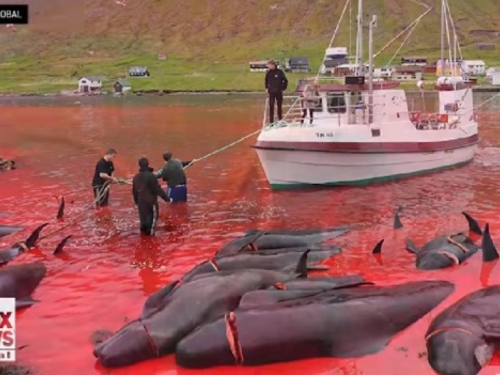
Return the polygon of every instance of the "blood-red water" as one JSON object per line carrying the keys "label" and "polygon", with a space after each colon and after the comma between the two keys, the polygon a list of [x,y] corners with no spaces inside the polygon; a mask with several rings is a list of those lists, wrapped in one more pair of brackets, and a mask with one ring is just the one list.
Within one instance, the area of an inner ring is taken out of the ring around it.
{"label": "blood-red water", "polygon": [[[500,240],[500,198],[497,194],[500,172],[500,128],[496,127],[497,113],[493,104],[481,116],[481,146],[473,163],[463,168],[389,184],[368,187],[279,192],[270,191],[250,140],[195,165],[189,171],[190,202],[184,206],[161,205],[161,218],[155,238],[141,238],[138,234],[138,219],[131,199],[130,186],[113,186],[110,209],[99,211],[91,210],[73,226],[41,242],[40,248],[24,254],[12,263],[21,263],[43,259],[50,271],[33,296],[42,302],[18,314],[17,346],[27,346],[18,352],[18,362],[36,368],[42,374],[88,375],[92,374],[139,375],[191,374],[195,372],[177,367],[172,356],[120,369],[106,370],[96,364],[89,341],[90,334],[97,329],[118,329],[128,320],[137,317],[147,296],[207,258],[225,242],[249,228],[303,228],[357,223],[362,228],[337,240],[343,245],[343,253],[326,262],[331,268],[328,274],[338,275],[358,273],[381,285],[414,280],[437,279],[451,280],[457,284],[457,291],[435,310],[399,335],[380,354],[350,360],[316,359],[252,368],[217,368],[196,372],[200,374],[403,374],[433,374],[425,356],[424,333],[433,317],[446,306],[471,291],[500,281],[500,266],[493,264],[482,267],[479,254],[458,268],[428,272],[416,270],[412,255],[404,251],[404,241],[410,236],[418,245],[438,234],[467,228],[460,212],[466,209],[482,223],[490,222],[494,239]],[[52,223],[45,233],[62,226],[80,213],[93,199],[89,187],[94,165],[106,148],[115,147],[119,153],[115,162],[118,176],[130,176],[135,172],[137,158],[145,153],[157,167],[161,165],[161,153],[168,148],[178,157],[188,159],[203,156],[257,129],[261,118],[261,100],[254,98],[229,96],[113,99],[88,98],[77,104],[74,99],[19,99],[2,103],[0,119],[0,157],[16,158],[20,169],[0,174],[0,224],[24,224],[29,228],[46,221]],[[392,229],[392,213],[398,204],[405,206],[402,217],[405,227],[397,232]],[[56,244],[66,234],[74,235],[63,256],[50,255]],[[65,220],[56,222],[57,203],[55,196],[65,195],[67,203]],[[386,239],[381,260],[371,256],[371,248],[382,238]],[[28,230],[0,239],[2,247],[25,237]],[[496,374],[500,368],[492,363],[480,374]]]}

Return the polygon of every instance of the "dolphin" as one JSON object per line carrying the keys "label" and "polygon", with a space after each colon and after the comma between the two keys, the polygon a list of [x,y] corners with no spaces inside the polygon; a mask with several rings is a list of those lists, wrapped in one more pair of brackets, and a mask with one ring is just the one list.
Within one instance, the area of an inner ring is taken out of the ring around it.
{"label": "dolphin", "polygon": [[56,214],[56,219],[60,219],[64,217],[65,201],[64,197],[61,197],[60,201],[59,199],[59,206],[57,216]]}
{"label": "dolphin", "polygon": [[407,250],[416,254],[416,268],[424,270],[432,270],[450,267],[454,265],[459,265],[476,253],[478,250],[482,249],[483,261],[487,262],[498,258],[499,256],[491,238],[489,230],[489,224],[486,224],[485,230],[482,233],[482,243],[481,247],[475,244],[469,237],[462,233],[448,236],[442,236],[435,239],[428,243],[421,249],[416,248],[412,241],[408,240],[406,246]]}
{"label": "dolphin", "polygon": [[[220,271],[227,271],[241,269],[255,269],[278,270],[286,270],[294,267],[302,256],[300,252],[286,252],[286,253],[266,255],[256,254],[241,254],[220,258],[216,258],[200,263],[185,275],[181,278],[184,282],[188,282],[198,275],[205,273],[212,273]],[[313,264],[327,259],[333,255],[339,253],[339,248],[334,248],[330,250],[316,251],[308,251],[308,261],[307,266],[308,270],[324,270],[329,268],[325,266],[315,265]]]}
{"label": "dolphin", "polygon": [[280,235],[299,236],[321,234],[325,234],[331,232],[335,232],[341,230],[346,230],[346,232],[350,230],[350,226],[341,226],[337,227],[322,229],[311,229],[299,230],[277,229],[262,230],[260,229],[251,229],[246,231],[245,236],[252,235],[261,232],[265,232],[268,234]]}
{"label": "dolphin", "polygon": [[47,271],[45,265],[41,262],[37,262],[33,263],[8,266],[0,269],[0,298],[16,298],[16,309],[32,306],[35,302],[31,297],[31,295],[45,276]]}
{"label": "dolphin", "polygon": [[257,307],[277,303],[283,301],[302,298],[312,296],[328,290],[357,287],[364,285],[372,285],[374,283],[366,282],[363,277],[356,275],[351,276],[311,278],[292,280],[282,284],[276,284],[270,287],[266,290],[257,290],[246,293],[242,298],[239,304],[239,309]]}
{"label": "dolphin", "polygon": [[231,241],[218,250],[215,257],[221,257],[233,255],[250,246],[260,250],[267,249],[275,249],[312,246],[347,233],[350,230],[343,227],[327,232],[302,235],[276,234],[263,231],[259,231],[247,236],[240,237]]}
{"label": "dolphin", "polygon": [[106,367],[117,367],[124,366],[173,353],[178,342],[188,334],[204,323],[221,317],[226,313],[236,308],[242,296],[249,291],[270,286],[276,283],[282,283],[297,277],[306,277],[307,251],[302,256],[293,272],[287,272],[251,269],[232,271],[223,271],[212,274],[202,275],[187,283],[176,281],[153,294],[146,301],[140,318],[131,322],[118,331],[110,338],[96,346],[93,353],[102,365]]}
{"label": "dolphin", "polygon": [[[311,252],[324,251],[333,251],[340,252],[340,247],[337,245],[333,245],[326,244],[322,245],[303,246],[295,247],[291,247],[271,249],[259,249],[254,246],[250,245],[241,249],[236,253],[232,255],[226,255],[229,256],[244,254],[249,254],[272,255],[281,254],[290,252],[294,252],[303,253],[307,250],[310,250]],[[217,254],[215,258],[222,258],[221,256],[217,257]]]}
{"label": "dolphin", "polygon": [[428,355],[428,361],[432,368],[440,375],[474,375],[479,373],[482,367],[486,365],[493,356],[495,350],[500,342],[500,284],[479,290],[467,295],[443,311],[433,319],[426,333],[425,337]]}
{"label": "dolphin", "polygon": [[0,237],[7,236],[11,234],[19,231],[25,228],[21,226],[16,226],[0,225]]}
{"label": "dolphin", "polygon": [[[466,212],[462,212],[460,213],[464,216],[468,223],[470,233],[476,233],[474,234],[482,235],[482,231],[478,223],[471,215]],[[403,227],[403,225],[400,219],[399,214],[402,210],[402,206],[398,206],[394,216],[394,223],[393,225],[394,229],[399,229]]]}
{"label": "dolphin", "polygon": [[444,281],[420,281],[391,286],[370,286],[326,291],[313,296],[285,301],[252,309],[238,309],[202,326],[180,341],[176,349],[176,361],[178,365],[190,368],[204,368],[214,366],[239,364],[254,365],[321,357],[354,358],[376,353],[382,350],[394,336],[424,316],[453,292],[454,284]]}
{"label": "dolphin", "polygon": [[0,251],[0,264],[6,264],[25,251],[34,247],[39,238],[42,229],[46,227],[49,223],[44,223],[35,229],[29,237],[24,241],[13,244],[11,247]]}

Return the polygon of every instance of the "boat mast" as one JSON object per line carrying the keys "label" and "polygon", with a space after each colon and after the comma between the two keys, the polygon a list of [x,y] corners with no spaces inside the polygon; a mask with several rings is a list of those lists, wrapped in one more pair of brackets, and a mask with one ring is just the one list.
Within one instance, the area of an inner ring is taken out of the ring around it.
{"label": "boat mast", "polygon": [[364,76],[363,67],[363,0],[358,0],[358,4],[357,27],[357,33],[356,52],[357,72],[357,76]]}
{"label": "boat mast", "polygon": [[368,82],[369,86],[368,105],[368,111],[369,115],[368,118],[368,122],[370,125],[373,121],[373,55],[374,57],[373,48],[373,30],[377,25],[377,15],[372,15],[369,25],[369,71]]}
{"label": "boat mast", "polygon": [[445,0],[441,0],[441,76],[445,76],[446,66],[444,58],[445,51],[444,53],[445,35],[445,27],[446,29],[445,20],[445,14],[446,10],[445,5]]}

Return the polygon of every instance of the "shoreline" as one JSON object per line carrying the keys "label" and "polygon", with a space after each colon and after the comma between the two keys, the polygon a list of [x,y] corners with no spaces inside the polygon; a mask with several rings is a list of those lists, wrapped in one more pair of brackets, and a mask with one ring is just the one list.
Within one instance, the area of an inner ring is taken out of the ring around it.
{"label": "shoreline", "polygon": [[[174,95],[231,95],[235,94],[254,95],[266,95],[265,91],[241,90],[220,90],[215,89],[211,90],[144,90],[130,91],[123,94],[116,95],[114,92],[105,92],[92,94],[80,93],[41,93],[31,92],[15,94],[7,93],[0,93],[0,98],[35,97],[72,97],[76,98],[81,97],[87,97],[114,96],[118,97],[127,96],[149,96],[153,95],[157,96]],[[479,85],[472,88],[473,92],[486,93],[500,93],[500,86],[486,85]],[[290,92],[289,95],[297,94],[295,92]]]}
{"label": "shoreline", "polygon": [[128,96],[147,96],[154,95],[158,96],[171,95],[205,95],[209,94],[218,95],[247,94],[245,95],[265,95],[265,91],[239,90],[138,90],[136,91],[130,91],[123,94],[117,95],[113,92],[104,92],[92,94],[80,93],[37,93],[31,92],[15,94],[5,93],[0,93],[0,98],[21,97],[74,97],[72,98],[87,97],[115,96],[117,97]]}

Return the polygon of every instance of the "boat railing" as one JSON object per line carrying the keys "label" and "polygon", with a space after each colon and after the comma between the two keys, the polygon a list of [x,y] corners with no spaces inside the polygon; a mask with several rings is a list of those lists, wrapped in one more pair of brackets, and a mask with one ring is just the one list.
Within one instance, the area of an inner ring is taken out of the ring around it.
{"label": "boat railing", "polygon": [[[282,115],[281,121],[270,122],[270,103],[269,98],[266,99],[263,117],[263,122],[262,126],[267,128],[274,127],[299,126],[307,126],[314,125],[314,119],[320,118],[322,122],[326,119],[331,120],[331,123],[339,126],[346,121],[342,119],[347,113],[348,124],[369,125],[369,104],[363,101],[359,101],[355,103],[347,103],[343,100],[335,104],[335,99],[322,96],[308,96],[307,98],[302,96],[283,96]],[[375,111],[384,106],[383,104],[372,104],[372,111]],[[274,120],[278,118],[277,107],[274,110]],[[313,122],[311,125],[310,110],[313,110]],[[323,106],[323,100],[327,100],[325,108]]]}
{"label": "boat railing", "polygon": [[[266,99],[263,117],[263,128],[303,126],[314,126],[316,120],[320,120],[323,125],[326,121],[332,125],[369,125],[369,105],[365,94],[362,101],[348,103],[344,100],[335,104],[335,98],[326,96],[283,96],[282,121],[275,121],[278,117],[277,107],[274,111],[274,122],[270,122],[269,99]],[[409,121],[414,124],[417,129],[422,130],[453,129],[477,120],[473,111],[462,114],[451,111],[439,113],[439,103],[427,103],[417,98],[418,100],[408,100],[408,110],[397,111],[397,117],[402,121]],[[373,104],[372,113],[384,113],[384,104]],[[385,100],[372,100],[376,103],[385,103]],[[313,110],[313,119],[310,118],[310,110]],[[372,96],[384,96],[384,94],[375,94]]]}

